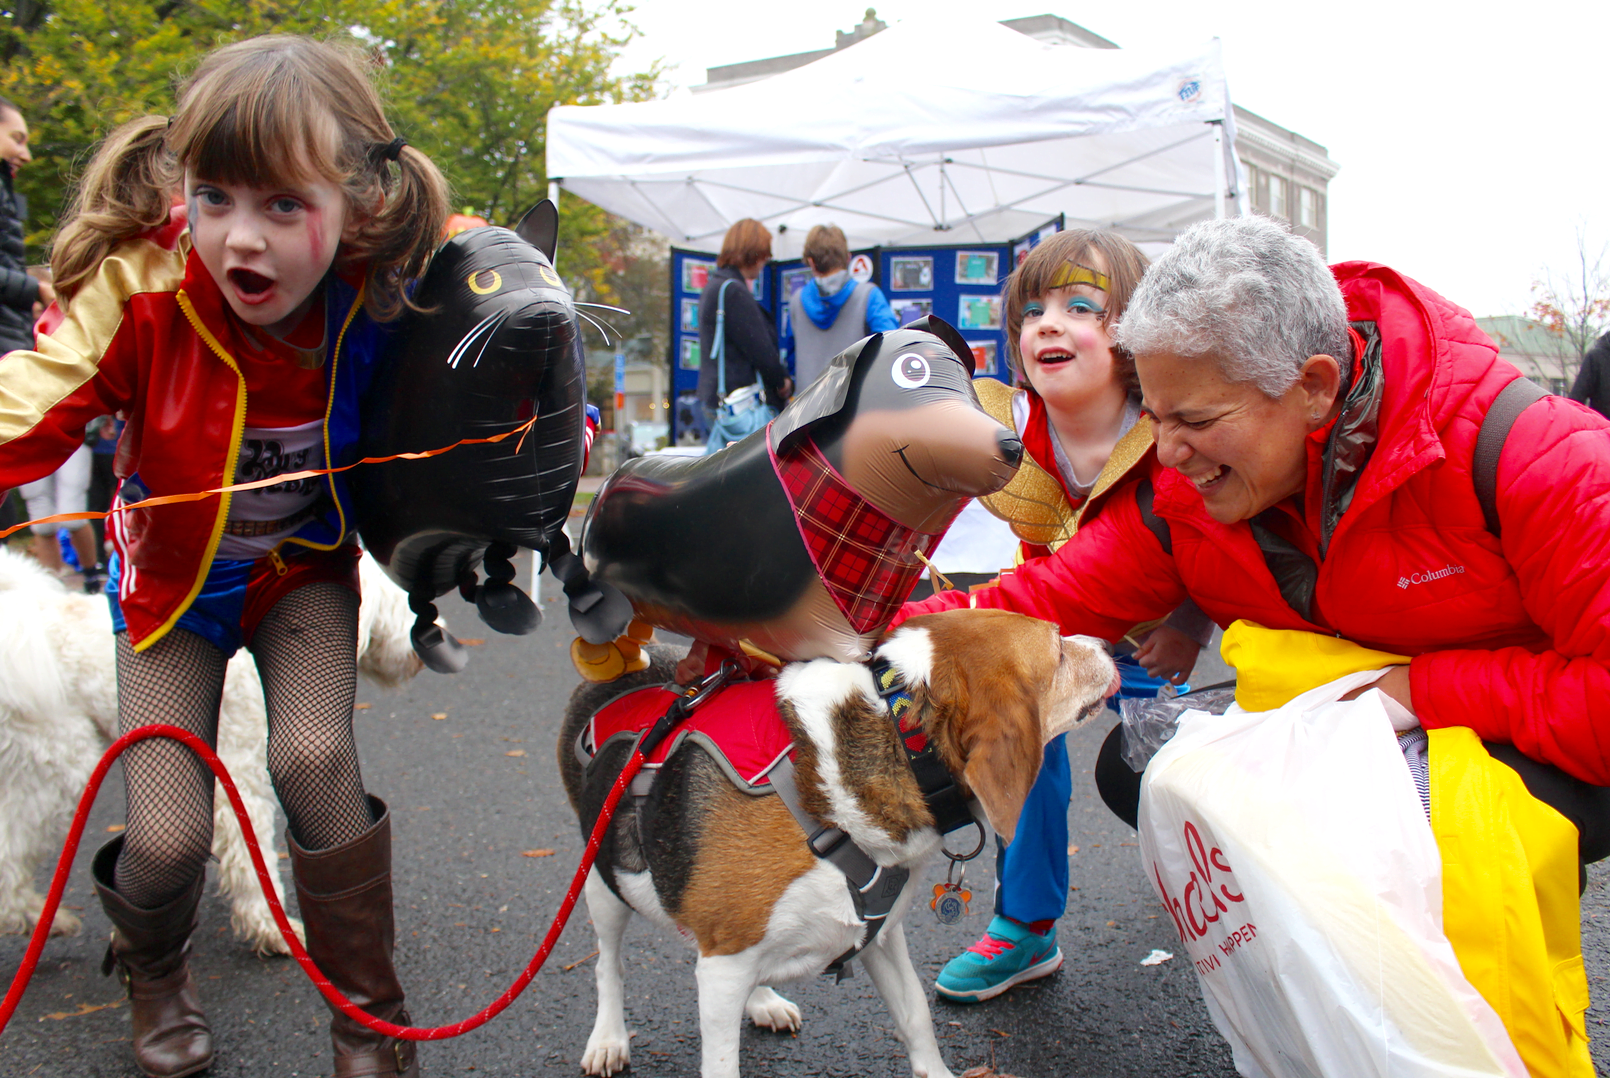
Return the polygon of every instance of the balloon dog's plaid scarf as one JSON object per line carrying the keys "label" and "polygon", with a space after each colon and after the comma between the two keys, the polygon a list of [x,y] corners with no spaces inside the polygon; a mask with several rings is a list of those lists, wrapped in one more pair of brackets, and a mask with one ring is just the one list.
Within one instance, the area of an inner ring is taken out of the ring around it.
{"label": "balloon dog's plaid scarf", "polygon": [[771,444],[768,429],[768,446],[774,468],[794,512],[805,546],[824,586],[855,631],[863,634],[886,625],[909,596],[925,567],[916,552],[926,557],[939,545],[950,520],[936,533],[917,532],[892,520],[850,487],[808,436],[780,456]]}

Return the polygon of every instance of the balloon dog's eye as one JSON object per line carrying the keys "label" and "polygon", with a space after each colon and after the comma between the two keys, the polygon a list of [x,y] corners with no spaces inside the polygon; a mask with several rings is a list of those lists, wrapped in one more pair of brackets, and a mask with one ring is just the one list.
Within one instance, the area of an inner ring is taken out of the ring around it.
{"label": "balloon dog's eye", "polygon": [[898,357],[892,367],[891,371],[894,382],[900,387],[913,389],[921,387],[928,383],[931,373],[929,362],[925,357],[915,353],[907,353]]}

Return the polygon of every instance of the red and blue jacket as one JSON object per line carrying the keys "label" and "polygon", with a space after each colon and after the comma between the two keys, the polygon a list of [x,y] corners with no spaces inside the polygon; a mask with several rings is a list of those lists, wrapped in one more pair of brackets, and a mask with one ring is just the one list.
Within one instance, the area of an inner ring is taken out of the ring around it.
{"label": "red and blue jacket", "polygon": [[[166,226],[116,246],[63,310],[53,307],[40,322],[34,351],[13,351],[0,358],[0,490],[51,474],[83,441],[85,425],[98,416],[117,413],[127,420],[115,457],[120,504],[135,504],[147,497],[196,493],[233,484],[247,412],[246,384],[235,356],[244,349],[239,329],[219,288],[192,249],[183,208],[175,208]],[[230,494],[118,513],[108,530],[123,567],[120,602],[134,646],[141,651],[163,637],[195,599],[210,568],[229,512]],[[327,278],[324,442],[327,467],[356,461],[359,402],[372,377],[386,330],[364,313],[362,291],[333,272]],[[350,540],[354,526],[345,474],[328,476],[329,497],[323,512],[279,544],[329,550]]]}

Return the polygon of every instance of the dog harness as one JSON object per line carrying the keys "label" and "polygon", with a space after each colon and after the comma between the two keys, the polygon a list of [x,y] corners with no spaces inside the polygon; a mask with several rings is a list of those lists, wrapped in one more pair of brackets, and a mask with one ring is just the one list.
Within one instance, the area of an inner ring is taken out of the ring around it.
{"label": "dog harness", "polygon": [[964,502],[959,499],[955,512],[934,533],[919,532],[896,522],[851,488],[808,436],[779,456],[768,431],[768,448],[773,466],[794,513],[801,536],[821,581],[848,622],[860,634],[886,626],[910,594],[925,568],[927,558],[939,544]]}
{"label": "dog harness", "polygon": [[[773,680],[736,681],[721,688],[683,719],[673,735],[658,743],[629,789],[639,813],[664,762],[687,740],[700,745],[738,789],[756,797],[775,792],[797,821],[814,856],[832,863],[844,876],[857,916],[868,925],[864,940],[830,963],[825,971],[841,981],[851,976],[851,961],[876,937],[909,879],[909,869],[880,867],[844,830],[816,818],[801,804],[792,759],[794,744],[776,708]],[[890,664],[877,661],[871,669],[917,783],[941,835],[978,822],[972,810],[916,720],[909,691]],[[588,768],[602,749],[617,740],[635,745],[684,693],[675,685],[633,690],[607,703],[580,732],[574,747],[577,759]]]}

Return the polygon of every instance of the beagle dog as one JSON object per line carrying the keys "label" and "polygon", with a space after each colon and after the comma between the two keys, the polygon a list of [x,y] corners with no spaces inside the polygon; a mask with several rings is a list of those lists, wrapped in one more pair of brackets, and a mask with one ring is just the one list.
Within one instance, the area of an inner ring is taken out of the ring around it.
{"label": "beagle dog", "polygon": [[[785,666],[770,692],[749,693],[782,729],[782,753],[767,773],[746,779],[700,734],[675,737],[651,780],[622,800],[585,888],[598,943],[598,1011],[581,1064],[588,1075],[617,1075],[631,1060],[623,1002],[622,936],[634,911],[675,930],[696,946],[703,1078],[736,1078],[742,1016],[770,1029],[798,1029],[800,1010],[769,985],[816,975],[851,956],[861,958],[889,1009],[916,1076],[951,1078],[938,1048],[924,989],[910,962],[900,921],[911,902],[920,867],[940,850],[939,804],[913,753],[920,746],[965,817],[973,803],[993,830],[1010,840],[1048,742],[1100,710],[1118,681],[1106,644],[1089,637],[1060,637],[1055,625],[996,610],[957,610],[912,618],[883,640],[869,665],[820,659]],[[573,694],[560,737],[559,763],[569,797],[586,835],[635,743],[633,734],[611,736],[584,753],[597,714],[623,699],[669,682],[676,656],[656,646],[650,669],[606,685],[584,684]],[[888,895],[876,911],[874,883],[860,886],[831,847],[854,847]],[[891,682],[900,689],[896,707],[888,703]]]}

